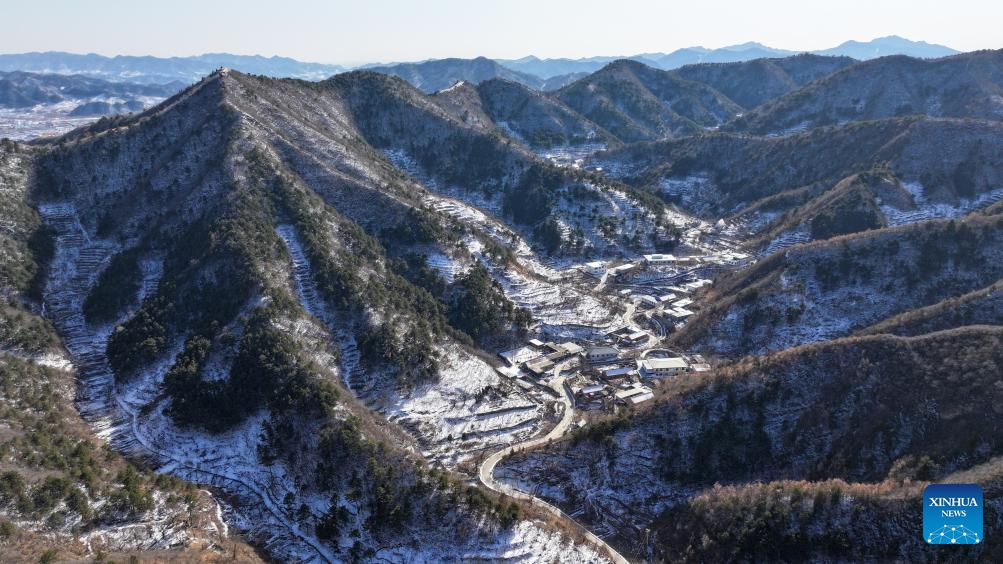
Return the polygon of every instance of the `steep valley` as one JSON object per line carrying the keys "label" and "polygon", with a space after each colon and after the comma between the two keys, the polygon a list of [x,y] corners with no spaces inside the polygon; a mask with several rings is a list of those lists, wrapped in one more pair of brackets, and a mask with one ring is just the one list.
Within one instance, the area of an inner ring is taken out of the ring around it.
{"label": "steep valley", "polygon": [[[312,562],[529,561],[533,562],[716,561],[934,561],[941,556],[922,543],[915,506],[928,482],[980,483],[985,491],[986,542],[970,553],[980,560],[999,559],[1002,356],[1003,169],[997,161],[1003,127],[991,101],[1003,82],[995,67],[998,51],[926,61],[895,57],[866,62],[812,55],[661,70],[622,60],[549,93],[499,78],[420,88],[387,73],[354,70],[320,81],[268,78],[221,68],[149,110],[107,117],[54,138],[0,142],[0,294],[0,557],[119,558]],[[947,92],[932,84],[958,69],[969,88]],[[851,113],[842,97],[855,88],[875,95]],[[890,92],[907,91],[911,110],[898,111]],[[393,75],[435,70],[400,66]]]}

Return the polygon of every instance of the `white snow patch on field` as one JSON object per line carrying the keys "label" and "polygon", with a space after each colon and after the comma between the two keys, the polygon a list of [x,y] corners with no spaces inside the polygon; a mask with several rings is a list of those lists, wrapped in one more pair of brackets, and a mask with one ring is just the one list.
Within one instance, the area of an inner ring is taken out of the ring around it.
{"label": "white snow patch on field", "polygon": [[433,269],[449,283],[454,282],[456,277],[464,272],[466,269],[463,264],[452,257],[438,251],[427,254],[426,265]]}
{"label": "white snow patch on field", "polygon": [[978,209],[987,207],[1003,199],[1003,187],[984,193],[973,199],[963,199],[956,205],[945,203],[930,202],[926,197],[923,186],[917,182],[907,182],[902,184],[912,197],[917,209],[905,211],[884,203],[880,207],[891,227],[933,219],[948,219],[960,217]]}
{"label": "white snow patch on field", "polygon": [[[251,524],[250,537],[269,538],[268,551],[281,560],[334,560],[333,556],[311,533],[301,530],[293,512],[280,502],[289,493],[299,503],[315,506],[317,501],[303,495],[281,465],[264,466],[256,457],[264,414],[252,417],[240,426],[227,432],[212,435],[193,429],[180,429],[163,413],[168,401],[160,396],[163,378],[181,347],[180,342],[157,363],[125,383],[117,384],[104,354],[111,326],[92,327],[84,322],[81,311],[83,301],[104,265],[119,249],[115,243],[93,238],[83,229],[72,203],[39,205],[43,221],[57,230],[56,249],[45,291],[45,304],[78,368],[78,408],[91,423],[98,436],[109,441],[114,448],[144,459],[166,471],[196,482],[212,484],[249,501],[244,506]],[[142,261],[143,275],[142,293],[148,293],[158,282],[162,269],[160,261]],[[127,540],[136,530],[122,530],[116,538]]]}
{"label": "white snow patch on field", "polygon": [[419,387],[409,397],[401,398],[388,410],[388,417],[415,433],[422,443],[426,456],[452,465],[486,449],[523,440],[537,432],[540,415],[541,405],[527,398],[520,390],[498,374],[490,365],[453,345],[443,351],[439,382]]}
{"label": "white snow patch on field", "polygon": [[402,545],[380,550],[376,553],[375,560],[386,562],[434,562],[457,561],[470,562],[489,561],[537,564],[565,563],[570,564],[596,564],[609,562],[608,558],[598,553],[591,545],[572,543],[557,532],[549,532],[533,522],[521,521],[494,539],[488,539],[477,535],[477,530],[458,531],[448,552],[436,547],[415,547]]}

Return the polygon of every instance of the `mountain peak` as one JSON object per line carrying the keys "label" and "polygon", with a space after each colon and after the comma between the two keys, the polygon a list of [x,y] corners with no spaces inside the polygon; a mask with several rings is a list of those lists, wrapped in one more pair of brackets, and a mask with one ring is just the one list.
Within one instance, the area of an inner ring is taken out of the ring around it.
{"label": "mountain peak", "polygon": [[760,49],[774,51],[778,51],[778,50],[767,46],[761,43],[753,41],[749,41],[744,43],[722,47],[721,50],[736,51],[742,51],[754,49]]}
{"label": "mountain peak", "polygon": [[865,60],[890,55],[905,55],[918,58],[938,58],[956,54],[960,52],[946,46],[928,43],[924,41],[913,41],[897,35],[889,35],[865,41],[850,40],[832,48],[813,52],[817,54],[849,56],[859,60]]}

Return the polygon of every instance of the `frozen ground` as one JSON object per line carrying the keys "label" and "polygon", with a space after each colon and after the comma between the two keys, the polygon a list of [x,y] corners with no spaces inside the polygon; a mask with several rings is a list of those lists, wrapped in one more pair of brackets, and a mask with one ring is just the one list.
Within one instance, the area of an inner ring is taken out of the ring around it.
{"label": "frozen ground", "polygon": [[[425,455],[450,467],[486,449],[522,439],[537,432],[543,402],[541,398],[531,398],[498,373],[487,363],[456,345],[444,343],[440,346],[441,360],[440,382],[422,386],[403,397],[394,391],[376,391],[362,387],[358,382],[374,380],[365,377],[358,363],[358,352],[352,340],[341,343],[343,363],[342,368],[346,383],[386,415],[411,433],[423,447]],[[310,267],[293,226],[283,225],[276,229],[293,256],[292,271],[301,303],[307,311],[330,327],[337,327],[337,321],[318,297]],[[348,331],[339,331],[336,335],[346,336]],[[354,372],[360,377],[352,378]]]}
{"label": "frozen ground", "polygon": [[490,365],[455,346],[451,346],[443,352],[439,383],[422,386],[407,397],[399,397],[387,411],[389,417],[413,433],[423,445],[425,455],[450,467],[481,452],[523,440],[539,432],[543,399],[538,397],[532,400],[524,395],[509,379],[501,376]]}
{"label": "frozen ground", "polygon": [[[81,227],[72,204],[50,204],[39,206],[43,220],[57,231],[56,250],[45,291],[45,300],[49,317],[54,321],[76,363],[80,387],[77,404],[82,414],[90,421],[100,437],[108,440],[116,449],[147,460],[162,472],[170,472],[187,479],[216,486],[246,501],[241,506],[252,526],[249,531],[251,538],[268,539],[267,548],[282,560],[333,560],[333,556],[312,536],[299,528],[292,510],[281,503],[287,494],[312,508],[325,508],[331,501],[311,499],[303,495],[281,465],[264,465],[256,458],[264,413],[252,418],[236,429],[215,436],[178,427],[162,413],[167,404],[159,391],[163,377],[173,360],[173,353],[126,384],[117,385],[104,354],[110,326],[92,327],[84,322],[81,312],[83,299],[103,266],[118,249],[115,243],[94,238]],[[160,272],[159,261],[142,262],[144,273],[143,292],[149,292],[155,285]],[[136,530],[122,530],[120,536],[136,535]],[[176,535],[169,540],[175,543],[184,540]]]}
{"label": "frozen ground", "polygon": [[963,199],[956,205],[932,202],[926,198],[923,186],[917,182],[907,182],[902,185],[911,196],[916,206],[915,210],[902,211],[893,206],[884,204],[880,206],[891,227],[933,219],[947,219],[960,217],[978,209],[987,207],[1003,199],[1003,188],[984,193],[973,199]]}
{"label": "frozen ground", "polygon": [[[332,502],[328,495],[313,494],[298,485],[282,463],[263,464],[256,453],[268,413],[259,413],[230,431],[214,434],[179,427],[164,413],[168,400],[161,394],[163,378],[181,347],[180,342],[159,362],[127,382],[116,384],[104,354],[110,327],[93,327],[84,323],[80,310],[84,296],[107,261],[120,249],[114,243],[94,238],[81,227],[71,204],[41,205],[43,220],[57,230],[56,253],[45,292],[45,303],[77,364],[81,389],[78,403],[95,430],[115,448],[146,460],[160,471],[223,489],[238,502],[224,513],[280,561],[339,561],[339,557],[302,526],[301,506],[317,518],[325,514]],[[493,391],[504,387],[490,366],[450,350],[441,389],[424,389],[399,403],[395,415],[427,426],[432,446],[444,434],[476,434],[482,446],[512,439],[533,432],[538,405],[517,395],[511,396]],[[526,521],[510,532],[458,546],[454,538],[420,546],[388,548],[368,537],[362,524],[368,512],[344,498],[337,501],[350,509],[364,544],[375,547],[388,556],[423,561],[455,556],[457,548],[474,557],[513,559],[523,561],[595,561],[599,558],[587,547],[577,546]],[[186,528],[154,510],[142,527],[111,527],[90,532],[83,542],[123,548],[167,547],[187,542]],[[301,299],[309,311],[320,319],[327,317],[318,300],[307,269],[295,277]],[[141,291],[145,296],[154,288],[162,270],[158,259],[141,262],[145,277]],[[292,249],[294,272],[302,252],[291,229],[280,226],[280,233]],[[285,331],[313,331],[310,323],[292,322]],[[226,535],[226,524],[218,522],[218,534]]]}
{"label": "frozen ground", "polygon": [[529,310],[542,325],[544,330],[557,332],[592,327],[599,329],[608,328],[613,320],[613,314],[609,308],[593,296],[579,290],[568,283],[569,279],[578,274],[574,264],[569,268],[561,269],[546,264],[537,257],[525,240],[497,220],[468,203],[444,196],[429,194],[426,198],[435,209],[468,224],[474,225],[494,240],[513,249],[518,262],[516,266],[501,267],[484,254],[482,244],[474,236],[468,236],[465,242],[467,248],[479,261],[483,263],[502,286],[507,296],[516,304]]}
{"label": "frozen ground", "polygon": [[[854,257],[855,248],[836,245],[796,247],[786,251],[783,268],[776,281],[760,289],[756,301],[733,303],[724,315],[707,330],[701,344],[725,355],[760,354],[841,337],[907,310],[932,304],[948,298],[987,286],[1003,276],[1003,257],[1000,249],[990,246],[979,248],[971,263],[958,263],[949,259],[939,270],[909,281],[900,269],[901,261],[917,262],[921,252],[914,239],[900,238],[899,260],[867,259],[867,254],[861,254],[859,269],[866,268],[867,276],[856,270],[823,288],[819,281],[819,270],[840,260],[845,252]],[[847,243],[869,249],[870,240],[863,238]]]}
{"label": "frozen ground", "polygon": [[[1003,199],[1003,188],[984,193],[973,199],[962,199],[956,205],[939,202],[931,202],[926,198],[923,186],[917,182],[907,182],[902,184],[909,194],[914,204],[913,209],[903,210],[895,206],[882,203],[880,208],[887,221],[889,228],[929,220],[959,218],[976,210],[985,208]],[[808,223],[803,223],[795,229],[788,230],[775,237],[763,250],[761,254],[765,256],[811,240]],[[749,227],[755,228],[756,224]]]}
{"label": "frozen ground", "polygon": [[558,506],[580,522],[587,523],[590,530],[601,537],[617,535],[634,549],[638,547],[631,535],[637,535],[667,507],[685,498],[691,492],[671,490],[658,479],[658,451],[650,439],[657,431],[650,429],[613,433],[614,446],[586,440],[573,447],[566,445],[556,451],[537,451],[507,459],[497,466],[495,478],[504,484],[540,497]]}
{"label": "frozen ground", "polygon": [[[69,114],[78,106],[91,101],[99,101],[98,97],[91,99],[67,100],[54,104],[40,104],[30,108],[0,108],[0,139],[5,137],[20,141],[43,137],[58,136],[77,128],[97,121],[101,116],[76,117]],[[162,101],[162,98],[145,97],[141,99],[147,109]],[[110,98],[100,98],[100,101],[123,102],[126,100]]]}
{"label": "frozen ground", "polygon": [[379,551],[376,556],[376,561],[389,562],[444,562],[448,561],[479,562],[485,561],[538,563],[543,564],[558,563],[577,564],[606,563],[610,561],[588,544],[571,544],[559,534],[546,531],[533,522],[523,521],[514,526],[512,530],[504,533],[493,539],[476,538],[476,531],[456,531],[455,546],[446,551],[429,547],[400,546]]}

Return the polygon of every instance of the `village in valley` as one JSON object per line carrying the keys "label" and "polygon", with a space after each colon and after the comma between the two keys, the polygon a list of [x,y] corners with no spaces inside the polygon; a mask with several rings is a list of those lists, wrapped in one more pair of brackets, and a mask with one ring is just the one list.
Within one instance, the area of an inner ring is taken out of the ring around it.
{"label": "village in valley", "polygon": [[498,352],[505,365],[496,369],[526,391],[539,388],[567,396],[573,409],[609,413],[652,400],[658,382],[687,373],[710,371],[712,366],[700,354],[663,348],[662,342],[667,335],[684,325],[698,311],[701,293],[713,282],[708,278],[722,268],[743,266],[752,261],[752,256],[733,250],[723,250],[712,254],[679,257],[669,254],[648,254],[635,261],[594,261],[575,266],[583,284],[591,286],[591,293],[621,305],[625,310],[618,323],[597,337],[572,339],[548,336],[545,328],[539,338],[530,338],[520,347]]}

